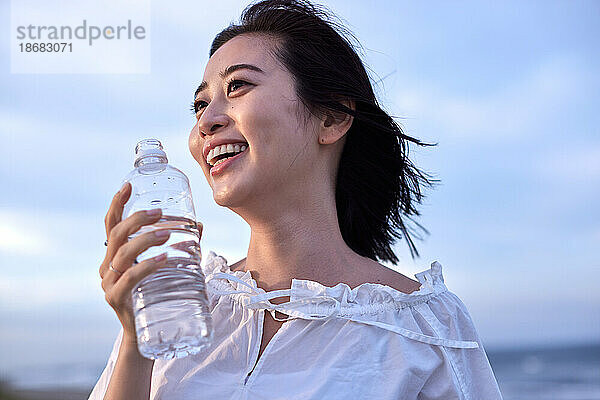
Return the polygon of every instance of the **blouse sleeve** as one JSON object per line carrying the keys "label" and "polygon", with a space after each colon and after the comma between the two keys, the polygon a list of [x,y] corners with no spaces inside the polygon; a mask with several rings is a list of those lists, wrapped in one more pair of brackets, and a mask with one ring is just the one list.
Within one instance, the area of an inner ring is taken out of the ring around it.
{"label": "blouse sleeve", "polygon": [[417,305],[416,311],[436,337],[447,338],[458,340],[473,341],[478,344],[478,348],[458,348],[447,346],[437,346],[439,358],[439,362],[426,380],[418,396],[418,400],[434,400],[449,399],[472,400],[503,400],[497,382],[480,338],[468,311],[465,305],[456,295],[449,291],[445,292],[427,302]]}
{"label": "blouse sleeve", "polygon": [[94,387],[88,399],[89,400],[103,400],[107,390],[114,368],[118,355],[122,338],[123,333],[123,329],[121,328],[114,343],[113,348],[108,360],[107,364],[100,377],[98,381]]}

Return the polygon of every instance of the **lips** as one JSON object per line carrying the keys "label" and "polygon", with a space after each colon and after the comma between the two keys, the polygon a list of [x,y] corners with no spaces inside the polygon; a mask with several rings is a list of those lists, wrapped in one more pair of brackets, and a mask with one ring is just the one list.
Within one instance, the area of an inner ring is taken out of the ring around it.
{"label": "lips", "polygon": [[246,151],[241,152],[234,156],[229,158],[217,165],[211,167],[209,163],[209,167],[210,175],[213,176],[221,173],[233,163],[237,162],[240,159],[250,150],[248,149],[244,150]]}
{"label": "lips", "polygon": [[[247,143],[237,143],[219,146],[218,146],[210,150],[207,155],[206,160],[210,165],[214,166],[219,160],[228,158],[238,154],[248,149]],[[213,151],[217,151],[218,149],[218,153]]]}
{"label": "lips", "polygon": [[237,139],[230,138],[232,139],[213,139],[212,141],[208,142],[205,143],[203,149],[202,154],[205,161],[210,150],[218,146],[223,145],[229,144],[244,143],[247,145],[249,144],[244,140],[235,138]]}

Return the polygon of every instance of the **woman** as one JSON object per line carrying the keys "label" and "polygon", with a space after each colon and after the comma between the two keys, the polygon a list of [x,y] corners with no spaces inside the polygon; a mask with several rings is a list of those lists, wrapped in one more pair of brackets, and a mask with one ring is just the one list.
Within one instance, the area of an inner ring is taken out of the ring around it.
{"label": "woman", "polygon": [[[144,234],[128,242],[126,237],[161,216],[142,212],[121,221],[121,212],[132,188],[127,185],[115,196],[105,219],[109,245],[100,272],[107,300],[124,325],[105,369],[90,399],[349,399],[501,399],[501,395],[480,340],[465,305],[445,287],[439,262],[417,275],[418,281],[384,267],[375,260],[399,261],[390,248],[400,229],[412,252],[418,254],[403,219],[419,214],[414,205],[421,201],[421,188],[433,184],[407,157],[407,141],[425,145],[403,133],[393,119],[379,107],[364,66],[340,26],[329,20],[327,13],[305,1],[275,0],[258,3],[245,10],[240,25],[231,25],[215,37],[203,81],[196,92],[193,105],[196,121],[189,138],[189,149],[204,172],[216,202],[240,215],[252,227],[247,257],[230,266],[225,259],[211,252],[205,261],[209,299],[215,327],[213,345],[196,355],[167,361],[145,359],[138,353],[129,294],[137,282],[163,265],[164,260],[148,260],[132,267],[135,257],[151,246],[164,243],[167,239]],[[229,158],[210,150],[226,143],[242,151]]]}

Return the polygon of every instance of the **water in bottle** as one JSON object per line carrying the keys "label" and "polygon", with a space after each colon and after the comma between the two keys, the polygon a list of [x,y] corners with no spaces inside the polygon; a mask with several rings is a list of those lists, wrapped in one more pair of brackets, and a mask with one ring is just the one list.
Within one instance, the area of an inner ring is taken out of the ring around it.
{"label": "water in bottle", "polygon": [[131,195],[124,208],[123,219],[138,211],[158,208],[162,208],[162,217],[157,223],[144,227],[129,238],[151,231],[162,229],[170,230],[171,234],[167,242],[159,246],[153,246],[138,256],[137,262],[167,253],[167,264],[141,281],[132,292],[138,347],[143,356],[153,359],[167,359],[183,357],[198,352],[209,344],[212,336],[212,327],[205,286],[205,280],[200,265],[199,231],[197,227],[189,180],[181,171],[168,164],[167,157],[159,140],[146,138],[136,145],[134,169],[124,180],[132,185]]}

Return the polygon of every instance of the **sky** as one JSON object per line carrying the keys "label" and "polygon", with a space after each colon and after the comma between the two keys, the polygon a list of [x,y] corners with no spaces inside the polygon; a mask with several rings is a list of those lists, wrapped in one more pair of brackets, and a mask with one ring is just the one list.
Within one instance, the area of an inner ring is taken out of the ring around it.
{"label": "sky", "polygon": [[[395,269],[409,276],[426,269],[436,260],[442,264],[447,287],[465,302],[487,349],[600,341],[600,262],[594,251],[600,243],[600,124],[599,31],[600,3],[592,1],[471,2],[343,1],[321,1],[341,18],[363,45],[363,55],[383,107],[398,119],[407,134],[438,146],[409,149],[415,165],[441,179],[441,185],[426,194],[419,221],[431,234],[416,243],[421,256],[413,261],[404,241],[394,247],[401,260]],[[247,3],[234,0],[151,2],[149,74],[35,74],[11,74],[8,27],[0,36],[0,270],[0,372],[9,375],[32,366],[71,362],[95,366],[104,364],[120,325],[104,298],[97,270],[104,256],[104,217],[111,199],[132,166],[136,141],[151,137],[161,139],[171,162],[190,178],[198,220],[204,223],[203,253],[213,250],[232,263],[245,256],[251,231],[239,216],[215,203],[203,173],[189,153],[186,140],[195,120],[188,108],[202,76],[213,36],[239,16]],[[0,1],[0,22],[10,27],[10,2]],[[55,12],[69,13],[68,6]]]}

